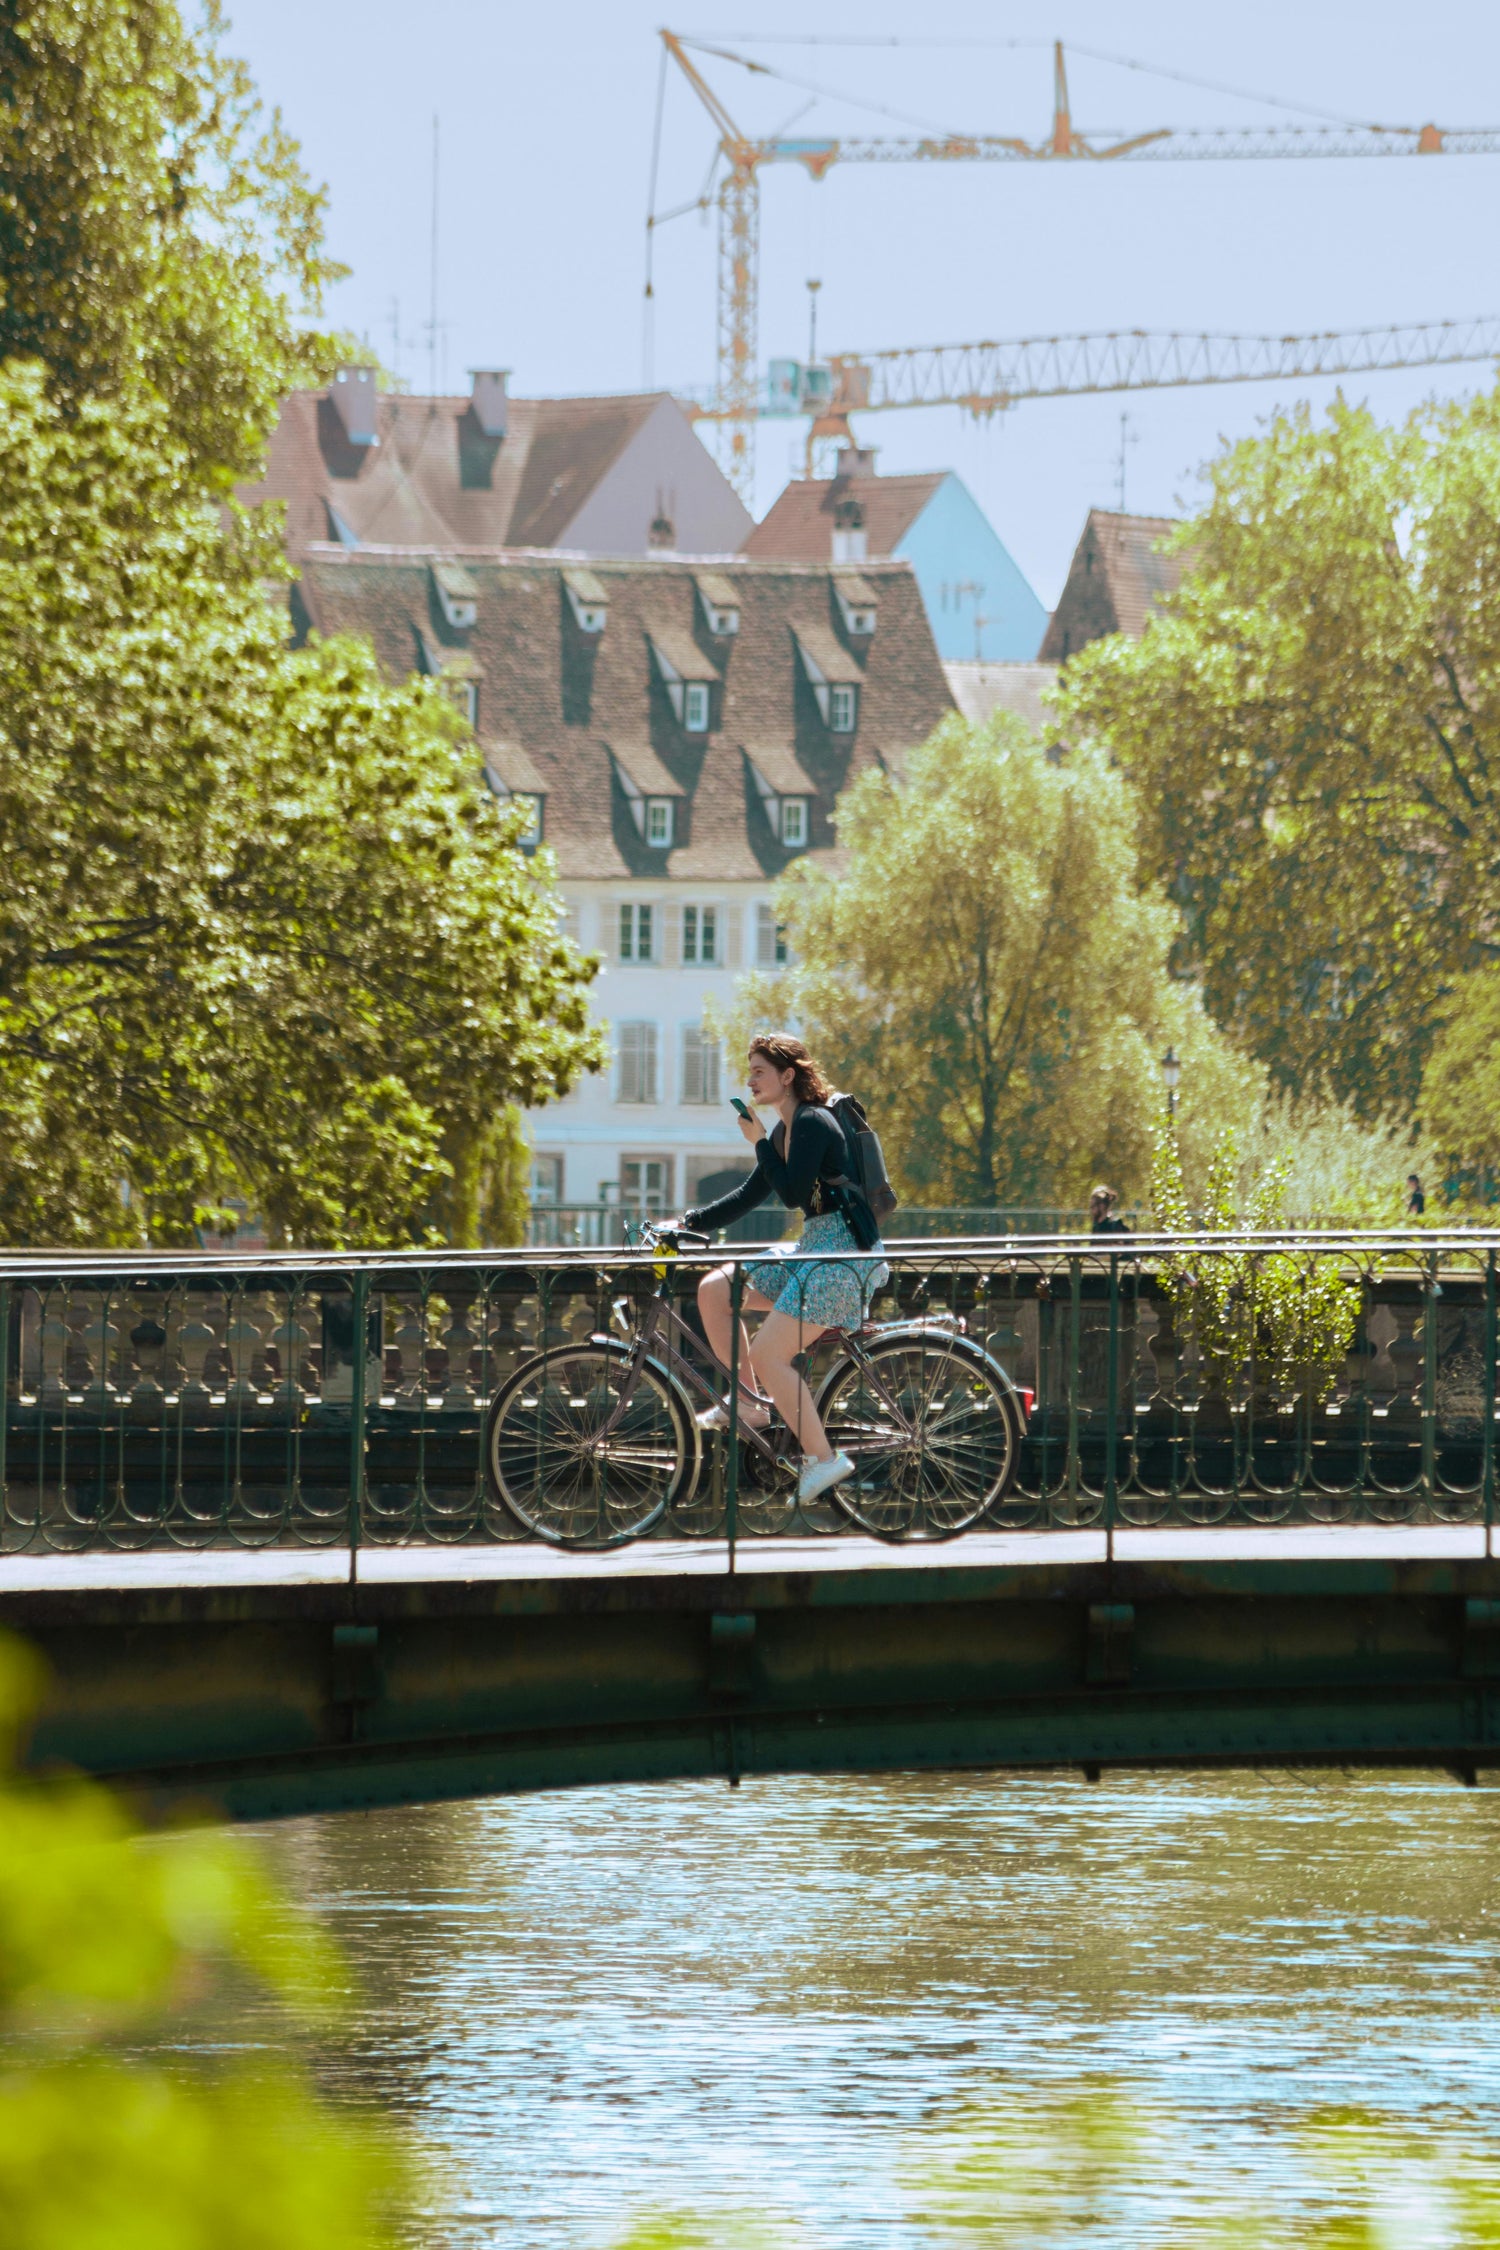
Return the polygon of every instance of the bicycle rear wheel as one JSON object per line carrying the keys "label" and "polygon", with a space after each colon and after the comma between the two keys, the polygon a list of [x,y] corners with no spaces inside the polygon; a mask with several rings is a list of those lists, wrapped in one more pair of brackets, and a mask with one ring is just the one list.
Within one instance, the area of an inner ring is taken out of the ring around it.
{"label": "bicycle rear wheel", "polygon": [[904,1336],[872,1344],[865,1355],[878,1382],[852,1357],[834,1366],[817,1402],[830,1442],[855,1460],[856,1473],[829,1496],[861,1527],[887,1540],[911,1536],[950,1537],[970,1527],[1002,1496],[1015,1476],[1019,1455],[1019,1423],[1012,1395],[1003,1379],[977,1353],[955,1350],[951,1336]]}
{"label": "bicycle rear wheel", "polygon": [[689,1493],[699,1466],[699,1434],[685,1399],[664,1372],[647,1363],[639,1369],[627,1403],[612,1427],[632,1363],[625,1347],[600,1343],[545,1352],[517,1368],[492,1405],[486,1436],[486,1455],[494,1487],[510,1513],[527,1531],[556,1545],[606,1547],[641,1537],[657,1524],[672,1501]]}

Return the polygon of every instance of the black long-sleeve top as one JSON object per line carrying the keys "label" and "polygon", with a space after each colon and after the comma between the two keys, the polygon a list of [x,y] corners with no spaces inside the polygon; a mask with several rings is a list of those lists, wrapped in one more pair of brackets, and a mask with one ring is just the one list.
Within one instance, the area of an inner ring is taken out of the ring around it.
{"label": "black long-sleeve top", "polygon": [[763,1204],[773,1192],[787,1208],[800,1208],[806,1218],[836,1207],[829,1183],[845,1176],[846,1154],[843,1131],[829,1110],[817,1105],[804,1105],[795,1112],[786,1153],[782,1153],[785,1128],[779,1119],[772,1133],[755,1144],[755,1168],[741,1185],[710,1204],[684,1212],[684,1223],[697,1231],[712,1231],[725,1226]]}

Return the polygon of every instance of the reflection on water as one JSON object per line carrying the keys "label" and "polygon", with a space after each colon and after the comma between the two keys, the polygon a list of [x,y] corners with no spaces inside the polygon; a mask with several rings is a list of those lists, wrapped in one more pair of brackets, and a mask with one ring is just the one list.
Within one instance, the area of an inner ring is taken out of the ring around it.
{"label": "reflection on water", "polygon": [[352,2021],[320,2058],[327,2086],[387,2105],[443,2152],[430,2244],[562,2250],[610,2243],[644,2209],[723,2214],[716,2240],[744,2240],[738,2215],[753,2209],[837,2250],[927,2250],[923,2158],[956,2119],[1107,2077],[1144,2114],[1185,2118],[1177,2149],[1185,2175],[1220,2191],[1237,2177],[1275,2199],[1280,2136],[1316,2109],[1343,2103],[1500,2140],[1500,2034],[1494,2011],[1500,1797],[1423,1774],[1348,1777],[931,1777],[795,1779],[602,1790],[308,1820],[261,1831],[293,1890],[330,1921],[356,1966],[363,1993]]}

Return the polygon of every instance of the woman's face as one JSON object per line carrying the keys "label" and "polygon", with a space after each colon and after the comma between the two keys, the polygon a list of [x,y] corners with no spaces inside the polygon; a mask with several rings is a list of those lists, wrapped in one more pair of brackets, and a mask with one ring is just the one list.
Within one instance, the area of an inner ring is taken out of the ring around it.
{"label": "woman's face", "polygon": [[757,1052],[748,1057],[747,1084],[751,1103],[757,1106],[775,1105],[794,1082],[795,1074],[793,1070],[779,1071],[764,1054]]}

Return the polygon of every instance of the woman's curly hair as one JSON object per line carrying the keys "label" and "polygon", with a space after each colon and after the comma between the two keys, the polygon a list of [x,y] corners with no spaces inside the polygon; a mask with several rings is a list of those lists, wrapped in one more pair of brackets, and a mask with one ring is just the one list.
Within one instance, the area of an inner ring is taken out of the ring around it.
{"label": "woman's curly hair", "polygon": [[800,1104],[820,1104],[826,1102],[832,1091],[832,1087],[802,1041],[792,1034],[756,1034],[749,1044],[748,1055],[762,1055],[779,1071],[795,1071],[793,1091]]}

